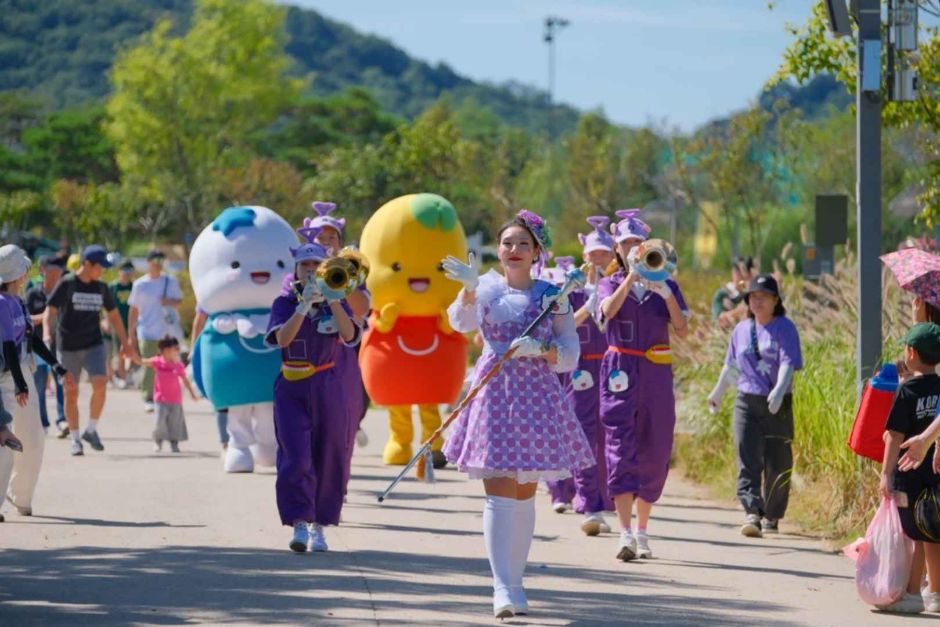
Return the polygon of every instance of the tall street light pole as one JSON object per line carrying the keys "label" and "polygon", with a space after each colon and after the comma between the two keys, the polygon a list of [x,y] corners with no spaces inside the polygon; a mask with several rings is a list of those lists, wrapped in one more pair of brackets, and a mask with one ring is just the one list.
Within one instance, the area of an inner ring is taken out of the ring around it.
{"label": "tall street light pole", "polygon": [[552,109],[555,77],[555,40],[557,31],[570,24],[569,20],[555,16],[547,16],[544,21],[545,30],[543,38],[548,47],[548,90],[547,94],[548,114],[548,138],[550,142],[553,138],[554,134],[553,113]]}

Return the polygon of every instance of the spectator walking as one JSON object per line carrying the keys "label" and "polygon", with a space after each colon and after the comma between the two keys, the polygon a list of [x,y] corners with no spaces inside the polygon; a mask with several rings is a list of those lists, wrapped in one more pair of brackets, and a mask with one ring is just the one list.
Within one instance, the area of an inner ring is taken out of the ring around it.
{"label": "spectator walking", "polygon": [[[128,334],[132,347],[144,359],[156,356],[158,352],[158,341],[168,334],[167,309],[176,310],[182,301],[182,292],[177,279],[163,272],[164,252],[158,249],[153,249],[147,254],[148,272],[133,282],[133,286],[129,297]],[[154,411],[154,399],[153,395],[154,373],[153,369],[146,369],[140,386],[145,409],[148,413]]]}
{"label": "spectator walking", "polygon": [[[125,329],[129,329],[129,313],[130,309],[129,300],[133,285],[134,264],[128,259],[121,263],[119,267],[119,275],[118,279],[109,283],[108,287],[116,304],[121,319]],[[119,389],[125,389],[128,385],[129,370],[125,359],[120,353],[119,346],[112,330],[110,334],[109,359],[109,365],[116,364],[112,381]],[[116,362],[112,361],[116,357]]]}
{"label": "spectator walking", "polygon": [[[78,457],[84,454],[82,440],[86,440],[97,452],[104,449],[97,431],[106,398],[107,372],[107,356],[100,325],[101,309],[105,310],[109,321],[121,344],[121,353],[127,354],[132,351],[127,342],[127,337],[115,303],[107,286],[100,278],[105,268],[111,267],[106,250],[100,245],[90,245],[83,250],[78,270],[65,276],[50,296],[44,319],[44,341],[49,344],[54,336],[59,362],[74,376],[65,384],[65,412],[72,439],[71,454]],[[89,409],[89,419],[85,432],[79,435],[78,382],[82,369],[88,374],[92,387]]]}
{"label": "spectator walking", "polygon": [[[45,256],[39,259],[39,267],[42,281],[28,290],[25,297],[25,303],[33,325],[35,337],[43,338],[43,318],[49,297],[63,276],[65,269],[65,258],[61,256]],[[37,398],[42,426],[46,430],[50,425],[47,408],[46,389],[51,375],[55,388],[58,437],[63,440],[69,434],[64,409],[64,392],[61,380],[41,357],[36,356],[36,366],[34,374],[35,391]],[[49,345],[50,350],[54,353],[56,347]]]}

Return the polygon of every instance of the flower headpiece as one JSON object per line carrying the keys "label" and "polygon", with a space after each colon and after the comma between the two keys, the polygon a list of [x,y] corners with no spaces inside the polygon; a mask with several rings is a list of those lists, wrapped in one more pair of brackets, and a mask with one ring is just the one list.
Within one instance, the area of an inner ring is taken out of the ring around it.
{"label": "flower headpiece", "polygon": [[330,215],[336,208],[336,204],[331,202],[314,201],[311,206],[318,215],[311,222],[313,226],[334,228],[342,237],[345,228],[346,220],[343,218],[337,218]]}
{"label": "flower headpiece", "polygon": [[613,238],[607,230],[609,224],[611,220],[606,216],[591,216],[587,218],[587,222],[593,226],[594,230],[586,235],[578,234],[578,238],[582,245],[584,253],[589,253],[596,250],[601,250],[613,252],[615,246],[615,242]]}
{"label": "flower headpiece", "polygon": [[525,227],[532,235],[540,250],[539,256],[536,260],[533,269],[534,276],[539,276],[546,262],[551,258],[552,254],[549,249],[552,244],[551,232],[545,220],[533,212],[522,208],[516,215],[516,219],[522,222]]}
{"label": "flower headpiece", "polygon": [[627,210],[616,210],[615,215],[622,220],[610,226],[615,242],[620,243],[629,238],[637,238],[644,242],[647,238],[652,229],[643,221],[636,217],[641,213],[641,209],[631,209]]}
{"label": "flower headpiece", "polygon": [[322,229],[322,227],[312,225],[313,221],[309,218],[305,218],[303,227],[296,230],[306,242],[297,247],[289,249],[296,264],[305,261],[324,261],[328,256],[326,249],[314,240]]}

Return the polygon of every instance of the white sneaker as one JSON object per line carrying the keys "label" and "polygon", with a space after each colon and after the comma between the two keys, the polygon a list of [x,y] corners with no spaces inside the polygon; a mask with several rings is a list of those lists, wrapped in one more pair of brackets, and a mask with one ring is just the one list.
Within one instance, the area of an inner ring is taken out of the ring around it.
{"label": "white sneaker", "polygon": [[600,533],[611,533],[611,528],[604,518],[601,512],[596,513],[600,520]]}
{"label": "white sneaker", "polygon": [[565,502],[557,502],[552,505],[553,511],[559,514],[562,514],[572,508],[572,504]]}
{"label": "white sneaker", "polygon": [[522,586],[511,586],[509,589],[509,595],[512,608],[514,615],[527,615],[529,611],[529,607],[524,589]]}
{"label": "white sneaker", "polygon": [[502,587],[494,590],[493,604],[494,612],[494,617],[498,619],[504,619],[513,617],[515,613],[513,604],[511,600],[508,588]]}
{"label": "white sneaker", "polygon": [[328,546],[326,542],[322,525],[315,523],[311,523],[309,530],[309,547],[312,552],[328,552]]}
{"label": "white sneaker", "polygon": [[293,535],[289,545],[290,549],[296,552],[306,552],[309,540],[308,523],[304,522],[296,522],[293,526]]}
{"label": "white sneaker", "polygon": [[604,522],[602,516],[598,513],[587,513],[581,525],[581,529],[584,534],[588,536],[598,536],[601,532],[601,526]]}
{"label": "white sneaker", "polygon": [[906,593],[901,599],[889,605],[883,605],[875,606],[881,611],[894,613],[913,614],[917,614],[923,612],[925,608],[925,601],[919,594]]}
{"label": "white sneaker", "polygon": [[153,413],[155,410],[155,404],[152,402],[146,402],[145,400],[144,405],[144,411],[147,413]]}
{"label": "white sneaker", "polygon": [[367,446],[369,442],[369,439],[366,433],[363,429],[359,428],[357,431],[355,438],[356,445],[361,448],[363,448]]}
{"label": "white sneaker", "polygon": [[637,542],[630,529],[622,529],[620,535],[619,548],[617,556],[617,559],[624,561],[630,561],[636,558],[637,554]]}
{"label": "white sneaker", "polygon": [[746,514],[745,521],[741,528],[741,534],[747,537],[758,538],[762,538],[761,523],[761,517],[757,514]]}
{"label": "white sneaker", "polygon": [[925,611],[933,613],[940,612],[940,592],[930,592],[929,590],[925,590],[922,594],[923,603],[925,608]]}
{"label": "white sneaker", "polygon": [[649,540],[646,532],[638,530],[636,534],[637,548],[637,557],[647,559],[652,558],[652,551],[649,545]]}

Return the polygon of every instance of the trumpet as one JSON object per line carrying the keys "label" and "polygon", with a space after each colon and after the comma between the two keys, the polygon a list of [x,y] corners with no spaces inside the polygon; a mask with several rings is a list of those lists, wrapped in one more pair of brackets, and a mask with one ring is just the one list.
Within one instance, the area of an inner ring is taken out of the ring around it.
{"label": "trumpet", "polygon": [[344,297],[351,293],[366,281],[369,270],[369,263],[365,256],[355,249],[347,247],[341,250],[337,255],[326,260],[318,266],[315,275],[318,286],[325,296],[336,297]]}
{"label": "trumpet", "polygon": [[636,266],[637,272],[646,280],[655,282],[664,281],[674,273],[677,267],[678,259],[676,251],[670,243],[662,239],[654,238],[643,242],[638,246]]}
{"label": "trumpet", "polygon": [[370,270],[370,264],[367,258],[356,248],[348,245],[339,251],[338,257],[348,260],[356,269],[357,280],[359,285],[365,284],[367,278]]}

